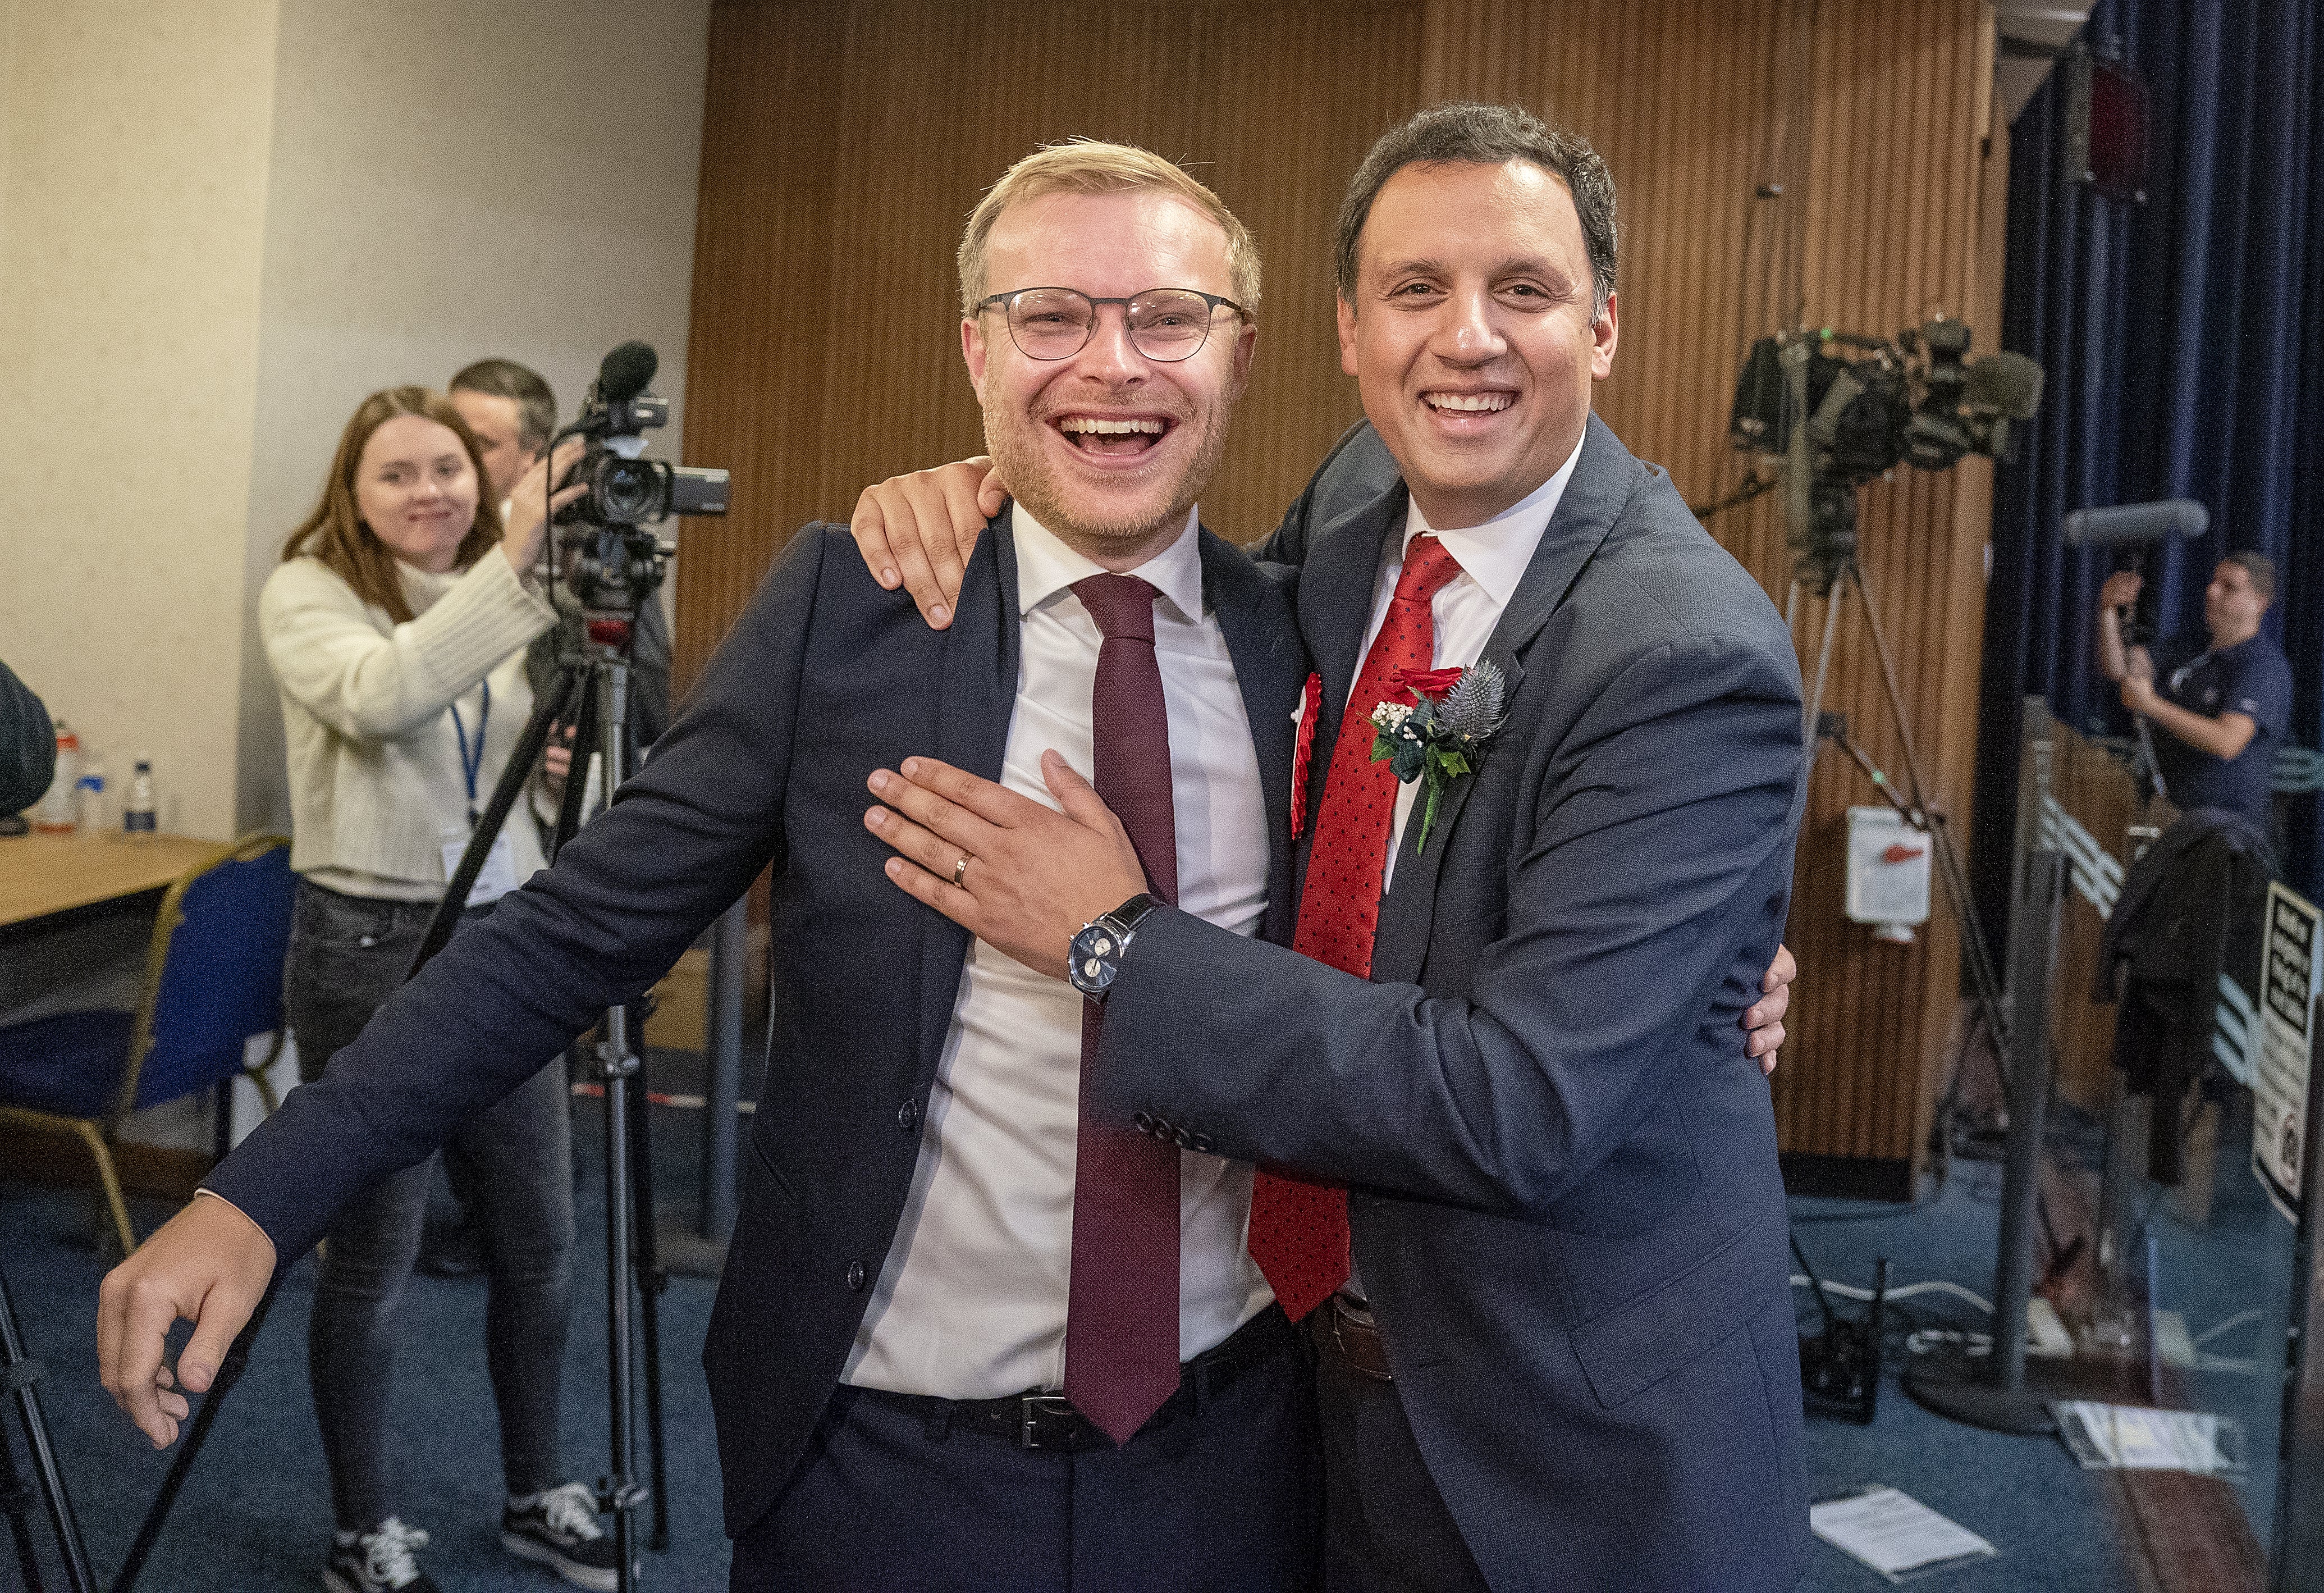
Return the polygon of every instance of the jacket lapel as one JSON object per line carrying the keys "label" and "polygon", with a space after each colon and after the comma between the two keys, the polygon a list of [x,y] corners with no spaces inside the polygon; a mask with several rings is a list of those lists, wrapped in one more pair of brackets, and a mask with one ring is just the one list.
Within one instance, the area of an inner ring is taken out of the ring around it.
{"label": "jacket lapel", "polygon": [[1227,644],[1250,726],[1260,778],[1268,843],[1268,929],[1287,934],[1287,913],[1277,925],[1276,906],[1287,902],[1291,859],[1288,818],[1296,728],[1290,719],[1310,667],[1282,589],[1245,556],[1204,530],[1200,541],[1205,595]]}
{"label": "jacket lapel", "polygon": [[[1484,749],[1485,764],[1502,754],[1494,742],[1523,733],[1516,711],[1529,648],[1606,537],[1636,486],[1640,466],[1593,412],[1572,476],[1537,547],[1480,658],[1498,665],[1505,679],[1504,710],[1512,722]],[[1416,853],[1424,794],[1400,838],[1391,891],[1382,903],[1373,950],[1371,978],[1387,983],[1416,983],[1425,959],[1442,870],[1457,823],[1483,773],[1480,770],[1444,791],[1425,849]],[[1554,659],[1543,659],[1542,667],[1554,670]]]}
{"label": "jacket lapel", "polygon": [[[964,570],[952,625],[942,634],[937,656],[934,756],[992,781],[1001,779],[1020,662],[1017,570],[1010,530],[1010,506],[1006,504],[988,525]],[[969,932],[931,910],[917,914],[922,922],[919,1049],[924,1068],[934,1068],[947,1031],[970,940]]]}

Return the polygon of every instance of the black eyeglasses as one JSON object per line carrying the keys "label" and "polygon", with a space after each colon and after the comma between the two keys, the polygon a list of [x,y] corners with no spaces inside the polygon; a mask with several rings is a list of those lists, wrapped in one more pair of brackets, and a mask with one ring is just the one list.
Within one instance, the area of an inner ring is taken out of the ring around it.
{"label": "black eyeglasses", "polygon": [[978,312],[998,306],[1004,308],[1012,341],[1028,357],[1044,361],[1064,360],[1081,351],[1095,330],[1099,305],[1123,305],[1127,332],[1132,346],[1144,357],[1163,363],[1189,359],[1205,345],[1214,311],[1222,307],[1242,316],[1248,313],[1233,301],[1189,289],[1153,288],[1129,298],[1094,298],[1067,287],[1034,287],[990,295],[976,305]]}

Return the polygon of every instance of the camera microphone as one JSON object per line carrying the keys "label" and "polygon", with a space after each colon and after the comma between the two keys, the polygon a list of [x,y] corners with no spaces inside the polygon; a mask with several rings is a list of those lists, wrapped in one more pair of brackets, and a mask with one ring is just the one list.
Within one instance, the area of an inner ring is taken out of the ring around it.
{"label": "camera microphone", "polygon": [[597,399],[609,405],[622,403],[645,391],[658,370],[658,356],[650,344],[631,339],[612,349],[602,361],[595,385]]}
{"label": "camera microphone", "polygon": [[2069,512],[2062,522],[2064,542],[2070,546],[2143,543],[2161,541],[2175,535],[2191,540],[2206,533],[2210,517],[2202,503],[2187,499],[2170,499],[2146,503]]}

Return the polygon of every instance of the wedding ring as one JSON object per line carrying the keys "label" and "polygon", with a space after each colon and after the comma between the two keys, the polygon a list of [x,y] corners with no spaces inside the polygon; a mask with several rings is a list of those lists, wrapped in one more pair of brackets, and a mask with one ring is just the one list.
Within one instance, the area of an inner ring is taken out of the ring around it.
{"label": "wedding ring", "polygon": [[957,861],[952,874],[952,884],[956,887],[962,887],[965,872],[971,861],[970,857],[964,855]]}

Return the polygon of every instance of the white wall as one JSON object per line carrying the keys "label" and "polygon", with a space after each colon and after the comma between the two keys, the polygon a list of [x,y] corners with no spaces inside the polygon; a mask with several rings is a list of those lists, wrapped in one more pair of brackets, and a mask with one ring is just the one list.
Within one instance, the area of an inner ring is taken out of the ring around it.
{"label": "white wall", "polygon": [[[250,605],[290,526],[314,500],[340,426],[365,393],[400,382],[439,384],[470,358],[497,353],[540,368],[568,412],[605,348],[641,336],[663,353],[658,391],[682,395],[709,0],[0,0],[0,379],[13,401],[0,511],[0,654],[83,734],[117,780],[138,750],[155,755],[169,827],[209,838],[284,821],[279,710],[250,626]],[[677,457],[678,420],[655,451]]]}
{"label": "white wall", "polygon": [[120,777],[137,751],[151,750],[163,776],[166,823],[199,835],[230,836],[235,820],[231,772],[239,698],[235,671],[244,623],[242,554],[246,531],[278,9],[272,0],[208,0],[201,5],[0,0],[0,342],[11,466],[0,501],[0,652]]}

